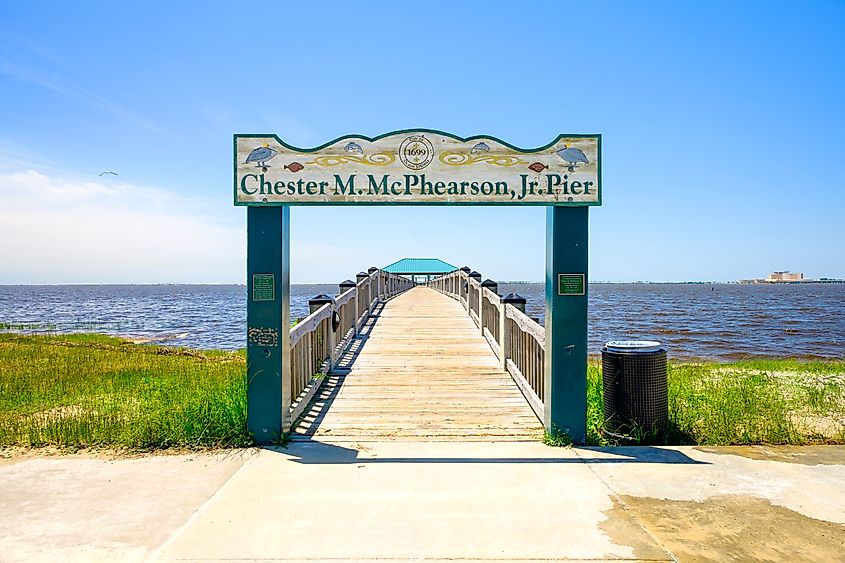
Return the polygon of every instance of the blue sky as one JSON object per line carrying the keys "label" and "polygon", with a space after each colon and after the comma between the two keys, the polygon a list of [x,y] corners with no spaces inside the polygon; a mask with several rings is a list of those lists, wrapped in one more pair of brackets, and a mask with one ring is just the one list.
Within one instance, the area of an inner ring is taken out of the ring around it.
{"label": "blue sky", "polygon": [[[70,283],[243,282],[245,274],[245,210],[231,205],[232,133],[274,133],[296,146],[314,146],[348,133],[371,135],[418,126],[463,135],[490,134],[527,148],[546,144],[559,133],[603,134],[603,207],[590,209],[590,279],[607,281],[660,280],[736,280],[786,268],[813,276],[845,277],[845,103],[845,2],[649,2],[203,3],[7,2],[0,5],[0,247],[0,283]],[[403,256],[435,256],[459,265],[467,264],[496,280],[542,280],[544,268],[544,209],[507,207],[447,208],[293,208],[292,213],[292,281],[337,282],[370,265],[383,266]]]}

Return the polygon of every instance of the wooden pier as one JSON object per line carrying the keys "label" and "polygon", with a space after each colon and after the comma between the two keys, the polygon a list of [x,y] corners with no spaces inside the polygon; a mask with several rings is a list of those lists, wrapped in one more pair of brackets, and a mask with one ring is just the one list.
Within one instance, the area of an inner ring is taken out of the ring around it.
{"label": "wooden pier", "polygon": [[293,440],[329,439],[336,441],[417,440],[436,441],[518,441],[542,439],[544,424],[544,328],[524,314],[524,299],[498,296],[496,284],[465,268],[439,275],[420,286],[405,277],[372,267],[352,281],[342,282],[337,297],[319,296],[309,302],[312,313],[290,329],[290,370],[286,378],[292,401],[285,409]]}
{"label": "wooden pier", "polygon": [[460,302],[428,287],[418,286],[377,305],[360,332],[358,340],[329,373],[314,400],[294,426],[294,440],[326,437],[336,441],[397,440],[539,440],[543,434],[542,425],[510,374],[502,369],[488,342]]}

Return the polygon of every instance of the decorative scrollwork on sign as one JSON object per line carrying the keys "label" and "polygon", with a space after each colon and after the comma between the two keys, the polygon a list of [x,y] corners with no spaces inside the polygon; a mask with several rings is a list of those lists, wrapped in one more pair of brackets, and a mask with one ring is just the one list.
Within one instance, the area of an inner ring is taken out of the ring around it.
{"label": "decorative scrollwork on sign", "polygon": [[470,165],[482,162],[486,162],[492,165],[509,167],[519,164],[529,164],[518,156],[508,155],[470,154],[465,152],[447,151],[440,154],[439,159],[442,163],[451,166],[461,166]]}
{"label": "decorative scrollwork on sign", "polygon": [[321,166],[335,166],[348,163],[355,163],[372,166],[386,166],[391,164],[396,161],[396,154],[389,152],[381,152],[368,155],[359,156],[354,154],[338,155],[330,155],[320,156],[304,164],[313,164]]}
{"label": "decorative scrollwork on sign", "polygon": [[253,327],[248,329],[248,341],[253,344],[260,346],[275,347],[278,343],[278,332],[273,328],[265,328]]}

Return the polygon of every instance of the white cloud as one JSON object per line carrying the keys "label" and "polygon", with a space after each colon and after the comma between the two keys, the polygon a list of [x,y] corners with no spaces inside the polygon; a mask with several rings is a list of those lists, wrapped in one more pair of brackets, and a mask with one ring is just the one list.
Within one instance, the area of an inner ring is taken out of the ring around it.
{"label": "white cloud", "polygon": [[91,283],[242,282],[244,268],[245,230],[233,214],[231,219],[222,219],[202,211],[210,209],[210,202],[189,200],[165,190],[103,180],[78,179],[67,176],[27,170],[0,174],[0,283]]}
{"label": "white cloud", "polygon": [[[244,208],[233,208],[229,202],[190,199],[168,190],[124,183],[112,176],[93,179],[50,168],[7,171],[0,168],[0,283],[243,283],[245,278],[246,229]],[[347,224],[329,225],[328,231],[321,231],[322,240],[313,240],[313,225],[298,216],[291,243],[291,276],[294,283],[338,283],[373,264],[372,251],[351,241],[345,244]]]}

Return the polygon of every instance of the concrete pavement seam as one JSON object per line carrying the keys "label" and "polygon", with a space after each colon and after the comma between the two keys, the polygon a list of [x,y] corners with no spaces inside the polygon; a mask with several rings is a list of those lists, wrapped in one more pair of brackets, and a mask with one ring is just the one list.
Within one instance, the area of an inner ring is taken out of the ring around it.
{"label": "concrete pavement seam", "polygon": [[206,501],[199,506],[183,524],[173,532],[169,538],[150,555],[149,561],[159,561],[162,555],[190,525],[202,515],[206,510],[221,494],[227,488],[228,488],[236,476],[241,472],[258,457],[258,453],[250,450],[250,457],[235,471],[226,480]]}
{"label": "concrete pavement seam", "polygon": [[598,481],[602,483],[616,501],[643,531],[648,537],[652,539],[655,543],[675,563],[680,563],[673,553],[649,530],[643,524],[636,515],[621,498],[617,492],[595,471],[590,463],[582,457],[577,448],[572,448],[575,454],[588,468],[591,473],[595,476]]}

